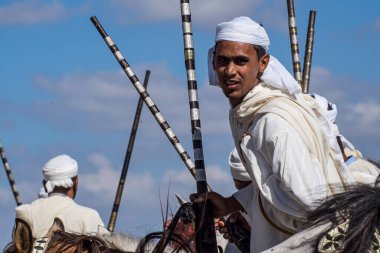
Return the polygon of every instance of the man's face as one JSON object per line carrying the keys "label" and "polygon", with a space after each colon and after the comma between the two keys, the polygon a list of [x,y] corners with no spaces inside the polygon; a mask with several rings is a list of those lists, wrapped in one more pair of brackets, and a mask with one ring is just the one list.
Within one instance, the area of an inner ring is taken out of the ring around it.
{"label": "man's face", "polygon": [[259,83],[258,74],[263,72],[265,69],[269,60],[269,56],[267,55],[258,60],[257,53],[253,45],[245,43],[228,41],[219,41],[216,46],[213,64],[219,80],[223,92],[230,102],[233,107],[234,107],[241,103],[244,97],[253,87]]}

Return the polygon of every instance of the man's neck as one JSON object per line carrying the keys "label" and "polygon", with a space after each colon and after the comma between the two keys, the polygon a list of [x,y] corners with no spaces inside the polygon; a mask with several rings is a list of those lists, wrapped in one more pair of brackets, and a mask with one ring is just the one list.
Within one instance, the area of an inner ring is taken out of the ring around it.
{"label": "man's neck", "polygon": [[54,196],[69,197],[65,194],[60,192],[52,192],[48,194],[49,197]]}
{"label": "man's neck", "polygon": [[75,193],[74,195],[74,190],[72,188],[72,187],[68,189],[56,189],[48,195],[50,196],[53,195],[57,195],[66,196],[71,198],[74,199]]}

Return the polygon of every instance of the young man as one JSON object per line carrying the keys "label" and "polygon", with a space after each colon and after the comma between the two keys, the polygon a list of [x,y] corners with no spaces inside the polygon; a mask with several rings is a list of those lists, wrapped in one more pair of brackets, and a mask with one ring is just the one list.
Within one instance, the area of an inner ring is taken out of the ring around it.
{"label": "young man", "polygon": [[340,190],[346,185],[355,182],[343,160],[338,145],[331,137],[333,133],[331,124],[321,112],[314,99],[303,96],[297,82],[275,58],[267,53],[270,44],[269,39],[263,27],[247,17],[240,17],[217,25],[215,45],[208,55],[212,57],[212,67],[210,75],[211,83],[217,83],[231,104],[230,117],[231,130],[240,159],[252,180],[252,184],[239,191],[232,196],[225,198],[214,192],[200,195],[194,194],[190,197],[193,202],[202,202],[207,199],[212,203],[214,216],[219,217],[240,210],[247,212],[251,218],[251,252],[260,252],[281,242],[303,228],[304,210],[313,207],[316,200],[323,199],[330,194]]}
{"label": "young man", "polygon": [[104,225],[97,211],[77,204],[73,200],[77,192],[78,186],[78,166],[76,161],[67,155],[60,155],[53,158],[46,163],[43,168],[43,172],[46,192],[49,193],[47,197],[37,199],[30,204],[26,204],[16,207],[16,219],[22,219],[30,226],[33,236],[37,238],[45,236],[52,225],[56,217],[62,221],[66,232],[71,232],[83,234],[93,234],[97,233],[99,225],[104,227]]}

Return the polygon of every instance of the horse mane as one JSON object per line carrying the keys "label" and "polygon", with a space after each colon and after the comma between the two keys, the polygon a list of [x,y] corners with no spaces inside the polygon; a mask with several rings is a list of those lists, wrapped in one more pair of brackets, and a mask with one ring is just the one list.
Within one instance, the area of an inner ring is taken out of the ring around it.
{"label": "horse mane", "polygon": [[73,247],[77,249],[73,252],[80,252],[87,251],[93,253],[126,253],[128,252],[117,248],[117,247],[108,243],[99,236],[87,235],[77,234],[60,231],[53,232],[52,238],[50,239],[48,247],[46,251],[53,250],[54,248],[54,252],[63,252]]}
{"label": "horse mane", "polygon": [[[309,223],[307,227],[314,227],[331,222],[331,225],[327,231],[348,220],[348,228],[344,236],[343,243],[342,242],[343,249],[342,253],[347,253],[368,252],[371,245],[371,242],[377,229],[380,230],[380,190],[379,177],[376,181],[377,186],[363,185],[353,185],[348,187],[348,190],[342,192],[331,196],[326,200],[320,202],[318,207],[315,210],[307,212],[307,219]],[[376,161],[365,159],[369,162],[376,166],[380,169],[380,163]],[[316,239],[319,240],[327,230],[319,234]]]}
{"label": "horse mane", "polygon": [[126,252],[134,252],[138,245],[140,240],[131,235],[127,235],[121,232],[114,232],[110,233],[103,233],[96,235],[107,243],[107,245],[111,245],[114,247]]}

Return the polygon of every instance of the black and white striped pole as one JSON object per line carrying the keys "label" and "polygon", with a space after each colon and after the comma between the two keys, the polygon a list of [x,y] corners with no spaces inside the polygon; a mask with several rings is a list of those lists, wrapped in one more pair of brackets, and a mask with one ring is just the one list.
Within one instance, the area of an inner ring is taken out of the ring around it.
{"label": "black and white striped pole", "polygon": [[[125,183],[127,174],[132,153],[137,132],[143,105],[143,100],[141,96],[140,96],[138,101],[136,110],[133,122],[127,149],[122,170],[117,191],[115,197],[114,203],[111,214],[108,226],[108,230],[113,233],[115,226],[119,208],[120,207],[121,199]],[[147,70],[145,76],[143,86],[146,90],[150,75],[150,70]]]}
{"label": "black and white striped pole", "polygon": [[22,205],[22,204],[19,193],[17,190],[15,181],[10,167],[3,147],[1,143],[0,144],[0,154],[5,170],[13,193],[17,206]]}
{"label": "black and white striped pole", "polygon": [[[194,158],[196,174],[197,189],[197,193],[203,193],[208,191],[202,143],[202,139],[200,117],[199,107],[195,66],[195,52],[193,42],[193,38],[191,18],[191,13],[189,0],[180,0],[182,24],[184,49],[184,54],[186,70],[187,74],[188,92],[190,111],[192,136],[193,140]],[[218,252],[216,241],[215,227],[210,205],[206,203],[206,205],[199,205],[195,207],[196,215],[196,248],[199,253]]]}
{"label": "black and white striped pole", "polygon": [[191,25],[191,16],[190,9],[189,0],[181,0],[182,30],[183,28],[184,56],[187,75],[188,91],[189,104],[190,108],[191,126],[192,135],[193,139],[194,157],[196,172],[197,188],[198,192],[207,192],[207,184],[204,161],[202,143],[201,128],[199,106],[197,90],[197,86],[195,66],[195,53],[193,43],[193,37]]}
{"label": "black and white striped pole", "polygon": [[140,95],[160,126],[171,143],[179,155],[194,178],[196,177],[195,167],[191,159],[186,151],[185,151],[177,137],[174,133],[170,127],[168,123],[164,118],[158,108],[153,101],[146,90],[140,82],[138,78],[133,71],[127,62],[124,58],[116,45],[105,31],[95,16],[92,16],[91,20],[119,63],[122,68]]}

